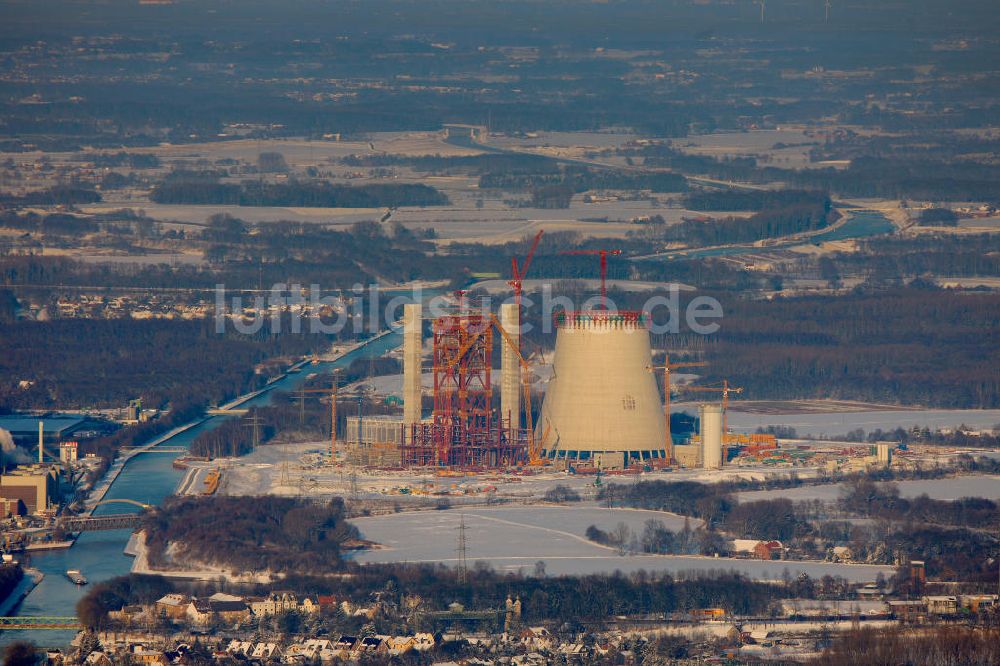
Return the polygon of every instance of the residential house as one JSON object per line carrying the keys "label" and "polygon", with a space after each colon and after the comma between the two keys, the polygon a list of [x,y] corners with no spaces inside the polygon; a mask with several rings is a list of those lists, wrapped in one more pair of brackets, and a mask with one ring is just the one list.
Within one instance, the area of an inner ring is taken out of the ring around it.
{"label": "residential house", "polygon": [[180,619],[186,616],[188,607],[191,602],[190,597],[182,594],[172,593],[164,596],[155,602],[154,607],[157,614],[165,614],[168,618],[175,619]]}
{"label": "residential house", "polygon": [[116,611],[109,611],[108,616],[112,619],[122,622],[126,622],[135,621],[142,618],[146,610],[143,606],[137,605],[132,605],[130,606],[126,606]]}
{"label": "residential house", "polygon": [[337,657],[337,658],[346,660],[355,654],[355,648],[359,638],[352,636],[341,636],[333,646],[333,651]]}
{"label": "residential house", "polygon": [[299,655],[310,661],[320,658],[323,653],[330,653],[333,649],[333,645],[331,641],[327,639],[309,639],[297,645],[291,647],[287,652],[290,655]]}
{"label": "residential house", "polygon": [[413,636],[414,644],[414,650],[419,651],[425,651],[433,649],[435,645],[435,640],[433,635],[429,633],[424,632],[422,633],[418,633]]}
{"label": "residential house", "polygon": [[832,548],[832,556],[836,561],[843,562],[851,562],[853,554],[850,548],[846,546],[836,546]]}
{"label": "residential house", "polygon": [[544,627],[530,627],[523,630],[519,637],[521,643],[530,650],[547,650],[551,648],[553,644],[553,639],[551,633]]}
{"label": "residential house", "polygon": [[162,651],[150,650],[145,649],[141,646],[137,646],[137,649],[129,655],[131,663],[136,664],[141,664],[155,666],[168,666],[169,662]]}
{"label": "residential house", "polygon": [[569,662],[583,662],[587,657],[587,650],[584,644],[580,643],[563,643],[558,646],[557,652]]}
{"label": "residential house", "polygon": [[734,555],[739,556],[749,556],[753,555],[754,549],[761,542],[756,539],[736,539],[731,542],[731,549]]}
{"label": "residential house", "polygon": [[383,655],[387,654],[387,647],[383,639],[377,636],[368,636],[360,639],[355,646],[355,653],[358,655]]}
{"label": "residential house", "polygon": [[109,656],[104,651],[94,651],[89,654],[84,661],[85,666],[112,666],[112,662]]}
{"label": "residential house", "polygon": [[204,600],[194,599],[189,604],[187,609],[186,616],[194,623],[200,625],[209,625],[214,617],[211,605],[211,602],[206,599]]}
{"label": "residential house", "polygon": [[753,552],[755,558],[763,560],[767,560],[780,559],[782,553],[784,549],[781,541],[771,540],[769,541],[761,541],[754,547]]}
{"label": "residential house", "polygon": [[404,654],[415,649],[415,641],[413,636],[393,636],[385,638],[385,642],[389,656],[396,656]]}
{"label": "residential house", "polygon": [[269,643],[261,642],[256,645],[248,657],[253,659],[270,660],[281,655],[277,645],[274,643]]}
{"label": "residential house", "polygon": [[250,610],[242,599],[236,600],[210,600],[209,604],[211,611],[225,623],[229,625],[234,625],[245,621],[249,619],[251,615]]}
{"label": "residential house", "polygon": [[260,616],[276,615],[289,610],[296,610],[299,604],[295,595],[290,592],[273,592],[266,597],[253,597],[248,599],[247,602],[253,615]]}
{"label": "residential house", "polygon": [[305,597],[298,606],[299,610],[305,613],[318,613],[321,609],[321,604],[318,597]]}
{"label": "residential house", "polygon": [[880,587],[874,583],[869,583],[859,588],[855,592],[859,599],[875,600],[884,598],[887,592],[887,590]]}

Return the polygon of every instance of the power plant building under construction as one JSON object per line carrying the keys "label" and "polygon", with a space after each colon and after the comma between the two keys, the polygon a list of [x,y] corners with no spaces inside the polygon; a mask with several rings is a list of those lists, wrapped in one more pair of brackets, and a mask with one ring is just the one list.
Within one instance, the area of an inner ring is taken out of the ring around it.
{"label": "power plant building under construction", "polygon": [[[670,437],[664,407],[653,366],[648,313],[636,311],[589,310],[560,312],[554,316],[556,335],[552,371],[536,421],[533,417],[530,391],[534,375],[519,349],[520,311],[516,305],[504,304],[497,315],[459,308],[429,321],[432,335],[433,410],[428,419],[422,414],[423,328],[422,306],[415,304],[403,308],[403,417],[359,414],[346,420],[347,457],[354,462],[381,466],[430,467],[471,470],[507,468],[548,463],[617,470],[643,463],[661,468],[677,460],[682,464],[717,469],[726,462],[721,407],[704,406],[700,415],[703,435],[697,445],[675,447]],[[495,348],[500,350],[499,374],[493,367]],[[499,379],[499,401],[494,401],[494,378]]]}
{"label": "power plant building under construction", "polygon": [[652,359],[647,314],[639,312],[594,311],[559,313],[555,319],[557,331],[552,377],[547,388],[536,431],[544,458],[592,461],[603,467],[620,467],[632,461],[668,459],[668,442],[662,403],[654,374],[647,372]]}

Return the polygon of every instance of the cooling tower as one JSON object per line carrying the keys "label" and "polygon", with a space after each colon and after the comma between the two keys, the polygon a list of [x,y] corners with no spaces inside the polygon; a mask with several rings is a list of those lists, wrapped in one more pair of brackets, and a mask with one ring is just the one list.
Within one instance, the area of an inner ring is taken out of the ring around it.
{"label": "cooling tower", "polygon": [[701,433],[700,431],[703,450],[703,468],[708,469],[718,469],[722,467],[723,463],[722,438],[722,406],[715,404],[704,404],[700,406],[699,413]]}
{"label": "cooling tower", "polygon": [[[516,354],[509,344],[501,343],[501,417],[504,421],[509,418],[511,429],[520,429],[520,368],[518,359]],[[505,303],[500,306],[500,323],[516,345],[519,340],[519,318],[518,305],[513,303]]]}
{"label": "cooling tower", "polygon": [[609,313],[593,311],[559,314],[556,319],[557,334],[552,378],[548,386],[535,432],[545,457],[592,460],[597,453],[625,454],[625,460],[645,460],[665,457],[665,428],[660,397],[655,378],[647,369],[651,362],[651,349],[645,314],[637,312]]}
{"label": "cooling tower", "polygon": [[403,309],[403,422],[409,431],[409,424],[421,422],[422,414],[422,397],[421,386],[422,364],[421,360],[422,342],[422,304],[405,304]]}

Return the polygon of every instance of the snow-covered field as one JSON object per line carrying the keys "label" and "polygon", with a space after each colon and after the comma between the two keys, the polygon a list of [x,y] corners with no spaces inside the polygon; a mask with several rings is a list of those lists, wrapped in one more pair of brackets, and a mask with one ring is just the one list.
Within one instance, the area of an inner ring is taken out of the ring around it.
{"label": "snow-covered field", "polygon": [[738,571],[755,579],[780,580],[786,570],[793,576],[801,572],[817,578],[827,574],[842,576],[853,581],[873,581],[880,571],[889,576],[892,568],[867,565],[844,565],[820,562],[765,561],[691,556],[619,555],[617,550],[588,542],[583,534],[591,523],[609,531],[622,521],[641,534],[644,523],[651,518],[661,520],[671,531],[683,527],[683,518],[659,512],[570,506],[564,507],[509,507],[403,513],[352,520],[366,538],[380,544],[384,548],[353,554],[359,562],[412,562],[456,564],[460,520],[464,515],[467,559],[470,566],[477,561],[487,562],[498,570],[531,573],[537,561],[544,561],[547,574],[583,574],[639,571],[682,572]]}
{"label": "snow-covered field", "polygon": [[[830,413],[810,413],[768,414],[739,412],[739,404],[732,404],[728,416],[728,426],[738,432],[753,432],[757,427],[784,426],[795,428],[799,437],[835,437],[844,435],[857,428],[870,432],[877,429],[889,430],[899,427],[908,429],[914,426],[927,427],[933,430],[945,428],[956,428],[962,424],[975,429],[988,429],[1000,422],[1000,410],[903,410],[841,411]],[[685,405],[688,411],[694,409],[695,405]],[[676,411],[681,411],[682,407],[678,405]]]}
{"label": "snow-covered field", "polygon": [[[946,500],[953,500],[965,497],[979,497],[995,500],[1000,499],[1000,476],[986,475],[969,475],[943,479],[909,480],[896,482],[903,497],[916,497],[925,493],[933,499]],[[816,486],[806,486],[788,489],[744,492],[738,495],[739,501],[745,502],[783,497],[796,501],[812,500],[835,501],[840,497],[842,484],[828,484]]]}

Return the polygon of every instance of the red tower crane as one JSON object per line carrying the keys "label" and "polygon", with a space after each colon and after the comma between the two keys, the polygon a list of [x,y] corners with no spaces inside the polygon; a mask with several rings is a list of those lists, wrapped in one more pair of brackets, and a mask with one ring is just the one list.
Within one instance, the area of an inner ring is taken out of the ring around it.
{"label": "red tower crane", "polygon": [[610,255],[622,255],[621,249],[599,249],[597,250],[575,250],[562,252],[563,255],[600,255],[600,261],[601,299],[601,310],[607,310],[606,293],[607,257]]}
{"label": "red tower crane", "polygon": [[[507,284],[513,289],[518,319],[518,333],[520,330],[522,319],[522,314],[521,310],[523,279],[525,278],[544,231],[540,229],[535,236],[528,252],[523,262],[519,265],[516,257],[511,257],[512,269],[512,277]],[[520,335],[518,335],[518,352],[520,355]]]}

